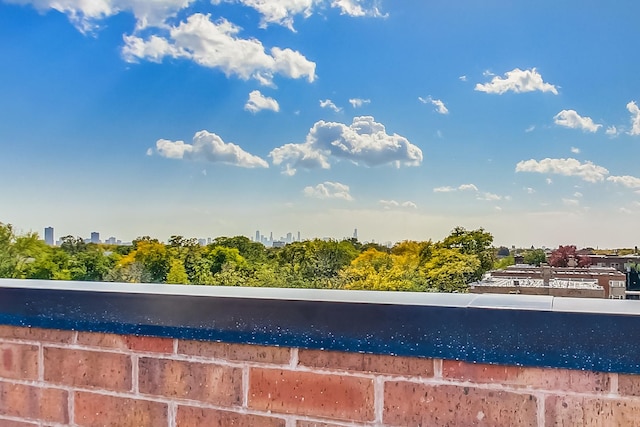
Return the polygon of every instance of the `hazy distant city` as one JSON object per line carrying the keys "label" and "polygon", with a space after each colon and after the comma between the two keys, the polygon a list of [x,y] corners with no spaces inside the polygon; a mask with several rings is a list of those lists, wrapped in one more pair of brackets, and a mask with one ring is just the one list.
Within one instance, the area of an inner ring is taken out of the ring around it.
{"label": "hazy distant city", "polygon": [[[295,232],[289,232],[279,237],[274,237],[274,233],[270,232],[266,235],[261,233],[260,230],[256,230],[254,235],[249,237],[252,241],[261,243],[267,247],[280,247],[293,242],[301,242],[303,239],[300,231]],[[85,243],[116,245],[131,245],[132,241],[123,241],[113,236],[103,239],[101,237],[100,232],[95,231],[90,233],[90,237],[81,237]],[[56,239],[54,227],[45,227],[43,232],[44,240],[50,246],[58,246],[62,243],[61,236]],[[196,238],[199,244],[203,246],[211,244],[214,238],[209,237],[205,238]],[[352,238],[358,240],[358,230],[356,227],[350,236],[343,236],[344,239]],[[331,240],[336,238],[330,237],[320,237],[314,236],[307,239],[320,238],[324,240]],[[389,247],[394,243],[390,241],[380,243],[381,245]],[[374,239],[370,242],[376,243]],[[369,243],[369,241],[365,241],[362,243]]]}

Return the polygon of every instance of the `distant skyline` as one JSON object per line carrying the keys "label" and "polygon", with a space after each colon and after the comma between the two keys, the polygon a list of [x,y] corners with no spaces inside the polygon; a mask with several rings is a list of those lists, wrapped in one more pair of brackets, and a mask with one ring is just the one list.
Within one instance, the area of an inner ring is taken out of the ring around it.
{"label": "distant skyline", "polygon": [[640,2],[624,0],[612,4],[578,1],[509,2],[374,0],[227,0],[101,1],[0,0],[0,90],[0,220],[26,232],[53,226],[57,235],[88,236],[93,230],[127,241],[146,234],[164,241],[170,236],[201,237],[244,235],[251,238],[257,229],[273,230],[276,235],[302,230],[303,236],[343,238],[358,228],[361,241],[441,240],[455,227],[484,228],[495,236],[495,245],[633,247],[640,244],[640,231],[635,225],[640,211],[640,80],[637,76]]}

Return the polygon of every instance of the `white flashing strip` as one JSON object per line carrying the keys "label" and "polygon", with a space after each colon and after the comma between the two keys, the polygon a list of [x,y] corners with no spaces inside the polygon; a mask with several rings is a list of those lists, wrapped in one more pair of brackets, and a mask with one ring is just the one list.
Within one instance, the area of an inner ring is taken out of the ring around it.
{"label": "white flashing strip", "polygon": [[640,315],[640,301],[628,300],[614,300],[587,298],[571,298],[528,295],[481,294],[414,292],[368,291],[323,289],[271,288],[152,284],[101,282],[57,281],[18,279],[0,279],[0,288],[37,289],[48,290],[137,294],[252,299],[259,299],[325,302],[447,307],[526,310],[634,315]]}

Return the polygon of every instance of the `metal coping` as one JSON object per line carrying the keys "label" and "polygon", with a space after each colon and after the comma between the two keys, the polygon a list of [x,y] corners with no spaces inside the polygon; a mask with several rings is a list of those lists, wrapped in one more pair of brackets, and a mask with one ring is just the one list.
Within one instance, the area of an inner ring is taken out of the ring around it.
{"label": "metal coping", "polygon": [[86,331],[295,347],[405,356],[443,358],[472,362],[575,369],[640,374],[640,357],[637,353],[637,344],[640,340],[640,301],[568,298],[518,295],[419,293],[302,289],[259,288],[49,281],[0,279],[0,324]]}

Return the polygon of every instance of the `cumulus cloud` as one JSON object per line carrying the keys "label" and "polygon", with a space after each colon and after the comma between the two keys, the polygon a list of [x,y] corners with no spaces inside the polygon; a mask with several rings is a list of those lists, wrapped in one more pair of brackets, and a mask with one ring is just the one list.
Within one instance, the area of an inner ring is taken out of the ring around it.
{"label": "cumulus cloud", "polygon": [[[275,24],[283,26],[295,32],[293,24],[296,16],[301,16],[307,18],[311,16],[316,8],[323,8],[328,1],[322,0],[212,0],[213,4],[217,5],[223,2],[230,3],[238,3],[256,10],[261,16],[260,28],[265,28],[270,24]],[[365,3],[373,3],[372,1],[366,2],[359,0],[334,0],[328,6],[339,9],[341,14],[353,17],[385,17],[374,4],[369,5]]]}
{"label": "cumulus cloud", "polygon": [[449,111],[445,105],[444,102],[438,99],[434,99],[430,96],[426,97],[427,98],[418,97],[418,100],[424,104],[430,104],[434,106],[435,107],[435,111],[439,113],[440,114],[447,114],[450,112]]}
{"label": "cumulus cloud", "polygon": [[578,114],[575,110],[563,110],[554,116],[554,122],[558,125],[566,127],[575,129],[579,129],[593,133],[597,131],[602,125],[600,124],[595,124],[590,117],[583,117]]}
{"label": "cumulus cloud", "polygon": [[463,191],[478,191],[478,188],[473,184],[463,184],[458,187],[458,190]]}
{"label": "cumulus cloud", "polygon": [[260,28],[266,28],[268,24],[276,24],[281,25],[295,31],[293,26],[295,15],[301,15],[305,18],[311,16],[314,4],[319,2],[316,0],[220,0],[212,0],[212,3],[217,5],[224,1],[228,3],[239,3],[247,7],[254,8],[261,16]]}
{"label": "cumulus cloud", "polygon": [[[539,161],[532,159],[518,162],[516,166],[516,172],[529,172],[553,174],[557,174],[567,176],[576,176],[588,182],[596,182],[603,181],[609,172],[606,168],[596,165],[589,161],[582,163],[574,158],[560,158],[558,159],[546,158]],[[551,183],[549,178],[548,183]]]}
{"label": "cumulus cloud", "polygon": [[40,12],[45,12],[52,9],[65,14],[76,28],[84,33],[92,31],[98,27],[98,21],[125,11],[133,13],[137,22],[136,27],[140,29],[150,26],[162,26],[168,18],[173,17],[181,10],[189,6],[195,0],[157,0],[153,1],[143,0],[5,0],[5,2],[22,5],[30,5]]}
{"label": "cumulus cloud", "polygon": [[340,199],[349,201],[354,200],[350,194],[350,186],[337,182],[326,181],[315,186],[306,186],[303,191],[306,196],[321,199]]}
{"label": "cumulus cloud", "polygon": [[463,184],[457,187],[446,186],[438,187],[437,187],[432,190],[435,192],[444,192],[465,191],[470,191],[477,192],[478,190],[477,186],[473,184]]}
{"label": "cumulus cloud", "polygon": [[632,117],[631,116],[632,127],[628,134],[633,135],[640,135],[640,108],[633,100],[626,105],[627,110],[631,113]]}
{"label": "cumulus cloud", "polygon": [[624,186],[630,188],[635,189],[640,188],[640,178],[632,176],[624,175],[626,176],[608,176],[607,181],[613,182]]}
{"label": "cumulus cloud", "polygon": [[188,59],[204,67],[219,69],[228,76],[234,75],[244,80],[252,78],[264,85],[271,85],[274,74],[280,74],[286,77],[296,79],[306,77],[309,82],[314,82],[316,64],[308,60],[300,53],[287,48],[272,47],[269,53],[258,39],[243,39],[237,36],[241,29],[223,18],[213,23],[208,15],[197,13],[188,17],[186,21],[169,29],[169,39],[154,35],[145,40],[135,35],[125,35],[122,53],[125,60],[129,62],[135,62],[142,59],[159,62],[166,57]]}
{"label": "cumulus cloud", "polygon": [[362,4],[369,3],[373,3],[375,2],[366,2],[362,0],[332,0],[331,6],[335,8],[339,8],[342,14],[354,17],[386,17],[389,15],[381,13],[377,6],[374,4],[367,6]]}
{"label": "cumulus cloud", "polygon": [[269,110],[277,112],[279,111],[279,106],[278,102],[274,99],[269,97],[264,96],[259,90],[254,90],[249,94],[249,98],[247,102],[244,107],[245,110],[250,112],[255,113],[262,110]]}
{"label": "cumulus cloud", "polygon": [[380,204],[385,208],[383,209],[401,208],[405,208],[416,209],[417,205],[413,202],[411,201],[399,202],[395,200],[379,200],[379,204]]}
{"label": "cumulus cloud", "polygon": [[477,199],[479,200],[492,201],[498,201],[503,199],[503,197],[499,195],[493,193],[487,192],[479,194],[478,193]]}
{"label": "cumulus cloud", "polygon": [[366,104],[369,104],[371,101],[369,99],[351,98],[353,99],[349,99],[349,103],[351,104],[353,108],[357,108],[361,107]]}
{"label": "cumulus cloud", "polygon": [[319,104],[321,108],[327,108],[332,110],[337,113],[338,112],[342,111],[342,108],[335,105],[330,99],[325,99],[327,100],[321,100],[320,99]]}
{"label": "cumulus cloud", "polygon": [[216,134],[203,130],[198,132],[194,135],[192,144],[185,143],[184,141],[172,141],[164,139],[159,139],[156,143],[156,151],[160,156],[172,159],[180,159],[196,161],[201,161],[213,163],[222,163],[247,168],[268,168],[268,163],[260,157],[250,154],[237,145],[232,143],[226,143]]}
{"label": "cumulus cloud", "polygon": [[605,132],[607,136],[608,135],[610,136],[614,136],[618,135],[619,132],[616,126],[614,125],[610,126],[608,126]]}
{"label": "cumulus cloud", "polygon": [[558,91],[554,85],[544,82],[542,77],[535,68],[527,70],[523,70],[516,68],[505,73],[505,77],[495,76],[490,82],[482,84],[476,83],[475,90],[487,93],[498,94],[503,94],[509,91],[517,93],[530,92],[534,91],[549,92],[557,95]]}
{"label": "cumulus cloud", "polygon": [[330,159],[337,160],[347,160],[357,165],[376,166],[387,164],[392,164],[398,167],[403,166],[418,166],[423,160],[422,150],[418,147],[412,144],[405,138],[395,133],[391,135],[387,134],[385,126],[377,122],[370,116],[354,117],[352,124],[346,125],[341,123],[320,121],[316,122],[309,132],[304,143],[298,144],[287,144],[272,151],[269,155],[272,159],[274,165],[282,165],[286,174],[294,175],[298,168],[310,169],[330,167]]}

